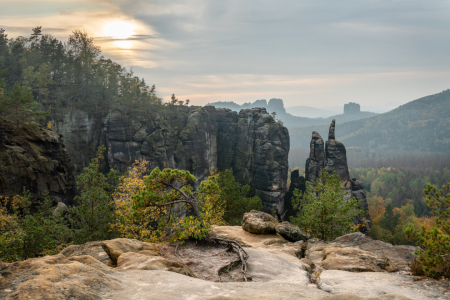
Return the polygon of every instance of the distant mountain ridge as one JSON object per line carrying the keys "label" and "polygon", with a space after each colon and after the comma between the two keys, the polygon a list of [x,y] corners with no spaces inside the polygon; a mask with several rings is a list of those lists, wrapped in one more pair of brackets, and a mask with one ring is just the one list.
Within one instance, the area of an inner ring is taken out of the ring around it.
{"label": "distant mountain ridge", "polygon": [[242,109],[261,107],[265,108],[269,113],[276,112],[276,119],[281,120],[287,128],[303,127],[307,126],[328,125],[333,119],[341,123],[375,116],[377,113],[359,111],[359,104],[353,103],[345,104],[348,105],[357,105],[358,107],[357,111],[353,111],[346,113],[333,116],[326,118],[311,118],[295,116],[289,113],[287,113],[282,99],[272,98],[268,103],[265,99],[257,100],[252,103],[248,102],[241,105],[235,103],[231,101],[229,102],[220,102],[208,103],[207,106],[213,106],[217,108],[227,108],[235,111],[239,111]]}
{"label": "distant mountain ridge", "polygon": [[[440,93],[424,97],[407,103],[389,112],[372,117],[348,122],[343,122],[335,121],[340,125],[336,127],[336,133],[340,141],[344,143],[348,147],[359,147],[372,150],[399,150],[425,152],[446,153],[450,153],[450,88]],[[326,136],[328,131],[328,125],[316,126],[290,128],[291,147],[295,147],[308,148],[311,138],[312,131],[318,131],[322,136]]]}

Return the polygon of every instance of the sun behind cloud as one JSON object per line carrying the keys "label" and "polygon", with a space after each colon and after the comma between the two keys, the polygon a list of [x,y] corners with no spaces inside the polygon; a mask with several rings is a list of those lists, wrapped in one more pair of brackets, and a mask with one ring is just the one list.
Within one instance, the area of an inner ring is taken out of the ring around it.
{"label": "sun behind cloud", "polygon": [[125,21],[119,20],[108,22],[103,28],[103,32],[105,36],[111,37],[115,39],[119,39],[123,41],[115,41],[114,44],[118,47],[128,49],[132,47],[132,42],[124,40],[127,39],[134,34],[134,26],[130,23]]}

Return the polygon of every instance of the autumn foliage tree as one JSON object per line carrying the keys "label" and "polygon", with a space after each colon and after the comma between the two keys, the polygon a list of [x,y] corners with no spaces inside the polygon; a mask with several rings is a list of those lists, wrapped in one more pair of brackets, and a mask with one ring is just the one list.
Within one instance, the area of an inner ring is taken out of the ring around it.
{"label": "autumn foliage tree", "polygon": [[[144,184],[141,191],[131,196],[132,207],[134,216],[146,216],[158,222],[157,227],[157,238],[162,239],[167,238],[169,234],[173,233],[175,239],[183,239],[189,237],[193,237],[199,239],[207,236],[209,227],[214,224],[217,225],[223,225],[224,203],[220,203],[220,191],[217,179],[217,175],[211,175],[207,180],[203,180],[195,193],[190,183],[198,181],[189,171],[172,169],[167,168],[162,170],[155,168],[148,176],[144,177]],[[179,217],[183,210],[188,213],[183,217]]]}
{"label": "autumn foliage tree", "polygon": [[[422,267],[423,271],[426,276],[437,278],[441,276],[450,278],[450,181],[439,190],[435,185],[428,184],[424,192],[426,196],[426,201],[429,207],[433,209],[433,213],[437,215],[433,229],[427,230],[424,225],[421,230],[417,235],[420,245],[425,251],[418,249],[415,254]],[[405,232],[408,236],[413,237],[413,226],[408,226]]]}

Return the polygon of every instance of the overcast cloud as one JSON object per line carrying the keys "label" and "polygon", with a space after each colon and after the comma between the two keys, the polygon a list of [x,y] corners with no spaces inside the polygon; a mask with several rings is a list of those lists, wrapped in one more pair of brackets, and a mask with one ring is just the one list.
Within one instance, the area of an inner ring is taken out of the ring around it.
{"label": "overcast cloud", "polygon": [[[334,0],[318,1],[282,0],[245,0],[135,1],[0,1],[0,27],[6,27],[10,37],[29,32],[32,27],[43,25],[44,31],[65,39],[72,29],[83,27],[99,40],[105,55],[117,60],[124,66],[132,67],[137,75],[145,78],[148,84],[156,84],[159,95],[166,98],[173,92],[181,99],[189,98],[193,104],[204,104],[215,101],[233,101],[241,103],[258,99],[283,98],[286,106],[309,105],[317,107],[340,106],[349,101],[361,103],[362,108],[372,108],[390,103],[403,103],[450,88],[450,1],[418,1]],[[137,26],[133,47],[125,50],[113,46],[108,38],[101,37],[101,21],[117,19],[128,20]]]}

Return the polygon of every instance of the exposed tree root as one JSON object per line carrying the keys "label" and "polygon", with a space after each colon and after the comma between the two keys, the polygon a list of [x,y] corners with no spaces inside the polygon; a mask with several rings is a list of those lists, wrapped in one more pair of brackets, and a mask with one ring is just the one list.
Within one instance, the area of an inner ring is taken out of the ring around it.
{"label": "exposed tree root", "polygon": [[209,238],[215,241],[218,241],[219,243],[226,244],[237,253],[238,253],[242,267],[242,271],[245,281],[248,281],[247,274],[247,266],[246,262],[249,256],[248,255],[241,245],[237,241],[224,239],[213,237],[210,236]]}

